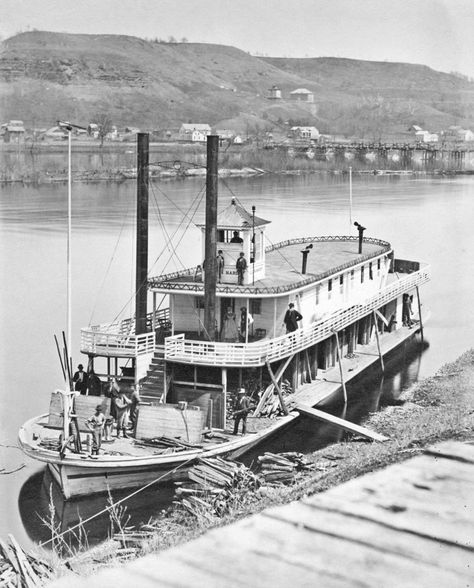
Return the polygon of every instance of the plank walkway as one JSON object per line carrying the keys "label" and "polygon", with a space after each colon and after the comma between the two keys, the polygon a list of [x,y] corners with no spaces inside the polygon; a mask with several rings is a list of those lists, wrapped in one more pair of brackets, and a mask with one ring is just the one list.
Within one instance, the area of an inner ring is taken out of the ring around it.
{"label": "plank walkway", "polygon": [[244,586],[277,587],[392,588],[408,587],[451,588],[474,586],[474,444],[447,442],[433,447],[423,454],[381,471],[366,475],[326,492],[285,506],[272,508],[234,524],[208,532],[200,538],[157,555],[151,555],[122,567],[103,571],[89,578],[66,577],[52,585],[57,588],[152,587],[198,587],[215,588]]}

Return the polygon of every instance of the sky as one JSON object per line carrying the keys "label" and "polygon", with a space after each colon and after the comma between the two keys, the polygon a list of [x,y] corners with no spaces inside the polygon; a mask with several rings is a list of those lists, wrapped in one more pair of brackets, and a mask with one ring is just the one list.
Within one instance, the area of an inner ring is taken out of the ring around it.
{"label": "sky", "polygon": [[330,56],[382,61],[396,61],[425,64],[437,70],[449,72],[455,71],[474,78],[474,0],[0,0],[0,36],[3,40],[19,32],[33,29],[74,33],[105,34],[123,34],[152,39],[185,38],[189,41],[230,45],[254,54],[291,57],[307,57]]}

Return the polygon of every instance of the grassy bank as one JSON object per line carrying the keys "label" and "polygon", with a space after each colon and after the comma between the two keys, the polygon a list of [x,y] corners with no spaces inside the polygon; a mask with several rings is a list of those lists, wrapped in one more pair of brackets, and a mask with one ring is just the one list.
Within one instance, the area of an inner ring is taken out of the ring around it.
{"label": "grassy bank", "polygon": [[[474,381],[474,349],[462,355],[458,360],[445,366],[434,376],[420,382],[405,393],[400,405],[388,407],[371,415],[364,425],[388,436],[390,440],[384,443],[370,443],[351,438],[347,441],[327,447],[308,456],[316,465],[315,469],[300,476],[290,487],[262,487],[256,491],[249,491],[243,488],[234,495],[226,513],[221,517],[206,510],[193,516],[176,507],[164,513],[148,526],[153,532],[147,542],[142,545],[139,555],[156,552],[185,542],[197,537],[209,529],[228,524],[268,507],[287,503],[305,496],[321,492],[359,476],[411,457],[434,443],[445,440],[465,440],[473,438],[474,424],[474,396],[472,392]],[[69,560],[68,565],[81,574],[91,573],[95,568],[105,565],[114,565],[124,560],[117,555],[117,542],[109,541],[86,553]],[[58,563],[58,572],[64,569],[64,564]]]}

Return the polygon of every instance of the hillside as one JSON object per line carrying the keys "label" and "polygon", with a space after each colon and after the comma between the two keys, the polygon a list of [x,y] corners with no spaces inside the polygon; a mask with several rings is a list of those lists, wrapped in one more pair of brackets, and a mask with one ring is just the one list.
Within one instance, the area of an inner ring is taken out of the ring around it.
{"label": "hillside", "polygon": [[[187,43],[159,43],[121,35],[77,35],[34,31],[14,36],[0,44],[0,107],[2,120],[22,119],[28,127],[50,126],[61,118],[87,123],[106,113],[118,127],[129,125],[147,129],[177,128],[182,122],[206,122],[222,128],[231,126],[239,132],[253,134],[266,130],[285,130],[284,122],[316,125],[322,132],[374,137],[406,132],[408,125],[415,123],[434,131],[454,124],[474,126],[474,84],[453,75],[439,73],[424,66],[332,58],[296,59],[254,57],[236,48],[219,45]],[[299,104],[287,100],[273,101],[266,99],[267,90],[276,84],[286,98],[293,89],[304,87],[315,93],[315,106]]]}

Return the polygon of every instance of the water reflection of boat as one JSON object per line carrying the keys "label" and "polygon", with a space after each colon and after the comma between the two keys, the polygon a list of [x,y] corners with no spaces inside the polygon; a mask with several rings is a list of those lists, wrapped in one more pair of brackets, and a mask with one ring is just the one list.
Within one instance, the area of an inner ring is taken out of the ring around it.
{"label": "water reflection of boat", "polygon": [[[83,530],[86,534],[88,544],[92,545],[104,540],[108,536],[110,527],[110,518],[107,512],[96,516],[108,506],[108,496],[104,494],[65,500],[60,489],[47,468],[30,477],[23,485],[20,491],[18,503],[22,523],[29,537],[36,543],[47,543],[51,538],[51,532],[49,526],[51,519],[51,506],[53,507],[56,533],[65,533],[80,523],[92,519],[83,525]],[[147,522],[152,515],[156,515],[171,504],[174,494],[174,487],[170,485],[161,485],[159,491],[152,489],[141,492],[126,501],[124,520],[129,520],[130,525],[138,525],[143,522]],[[76,531],[71,533],[67,533],[63,539],[73,546],[77,541],[75,537],[79,536],[80,532]],[[128,493],[124,492],[113,492],[113,498],[116,503]]]}
{"label": "water reflection of boat", "polygon": [[[74,414],[70,402],[75,393],[63,391],[52,397],[49,413],[28,421],[18,433],[22,448],[31,457],[47,463],[66,498],[143,485],[183,476],[186,467],[198,458],[218,456],[239,457],[299,417],[296,405],[313,407],[334,398],[349,380],[353,379],[422,329],[423,316],[418,288],[429,279],[429,268],[419,262],[395,259],[391,244],[378,239],[363,237],[364,227],[358,224],[359,236],[335,236],[303,237],[265,246],[265,230],[269,222],[244,209],[235,199],[218,212],[217,203],[217,137],[209,137],[206,223],[201,225],[203,245],[198,258],[205,265],[151,278],[147,275],[147,243],[141,231],[137,230],[136,317],[81,330],[81,351],[88,356],[89,373],[98,373],[99,358],[104,362],[103,376],[120,378],[122,387],[129,383],[142,386],[142,397],[149,404],[140,406],[134,439],[117,439],[113,446],[104,447],[99,455],[91,455],[76,443],[75,450],[57,450],[60,429],[68,436],[70,416],[75,414],[80,431],[98,403],[97,397],[80,395],[74,398]],[[253,431],[235,437],[227,425],[228,401],[242,385],[255,394],[256,410]],[[228,323],[238,314],[239,337],[234,324],[234,340],[226,340]],[[302,319],[281,333],[289,309]],[[173,440],[165,450],[148,442],[160,435]],[[148,162],[139,161],[138,186],[144,185]],[[145,225],[144,203],[139,196],[137,229]],[[285,401],[281,390],[284,377],[290,382],[291,393]],[[146,284],[153,295],[153,310],[148,314]],[[156,306],[159,296],[170,301],[167,309]],[[237,260],[244,256],[247,270],[239,273]],[[144,151],[145,135],[139,135],[139,154]],[[111,401],[103,396],[100,401],[107,413]],[[217,252],[221,250],[224,261],[217,266]]]}

